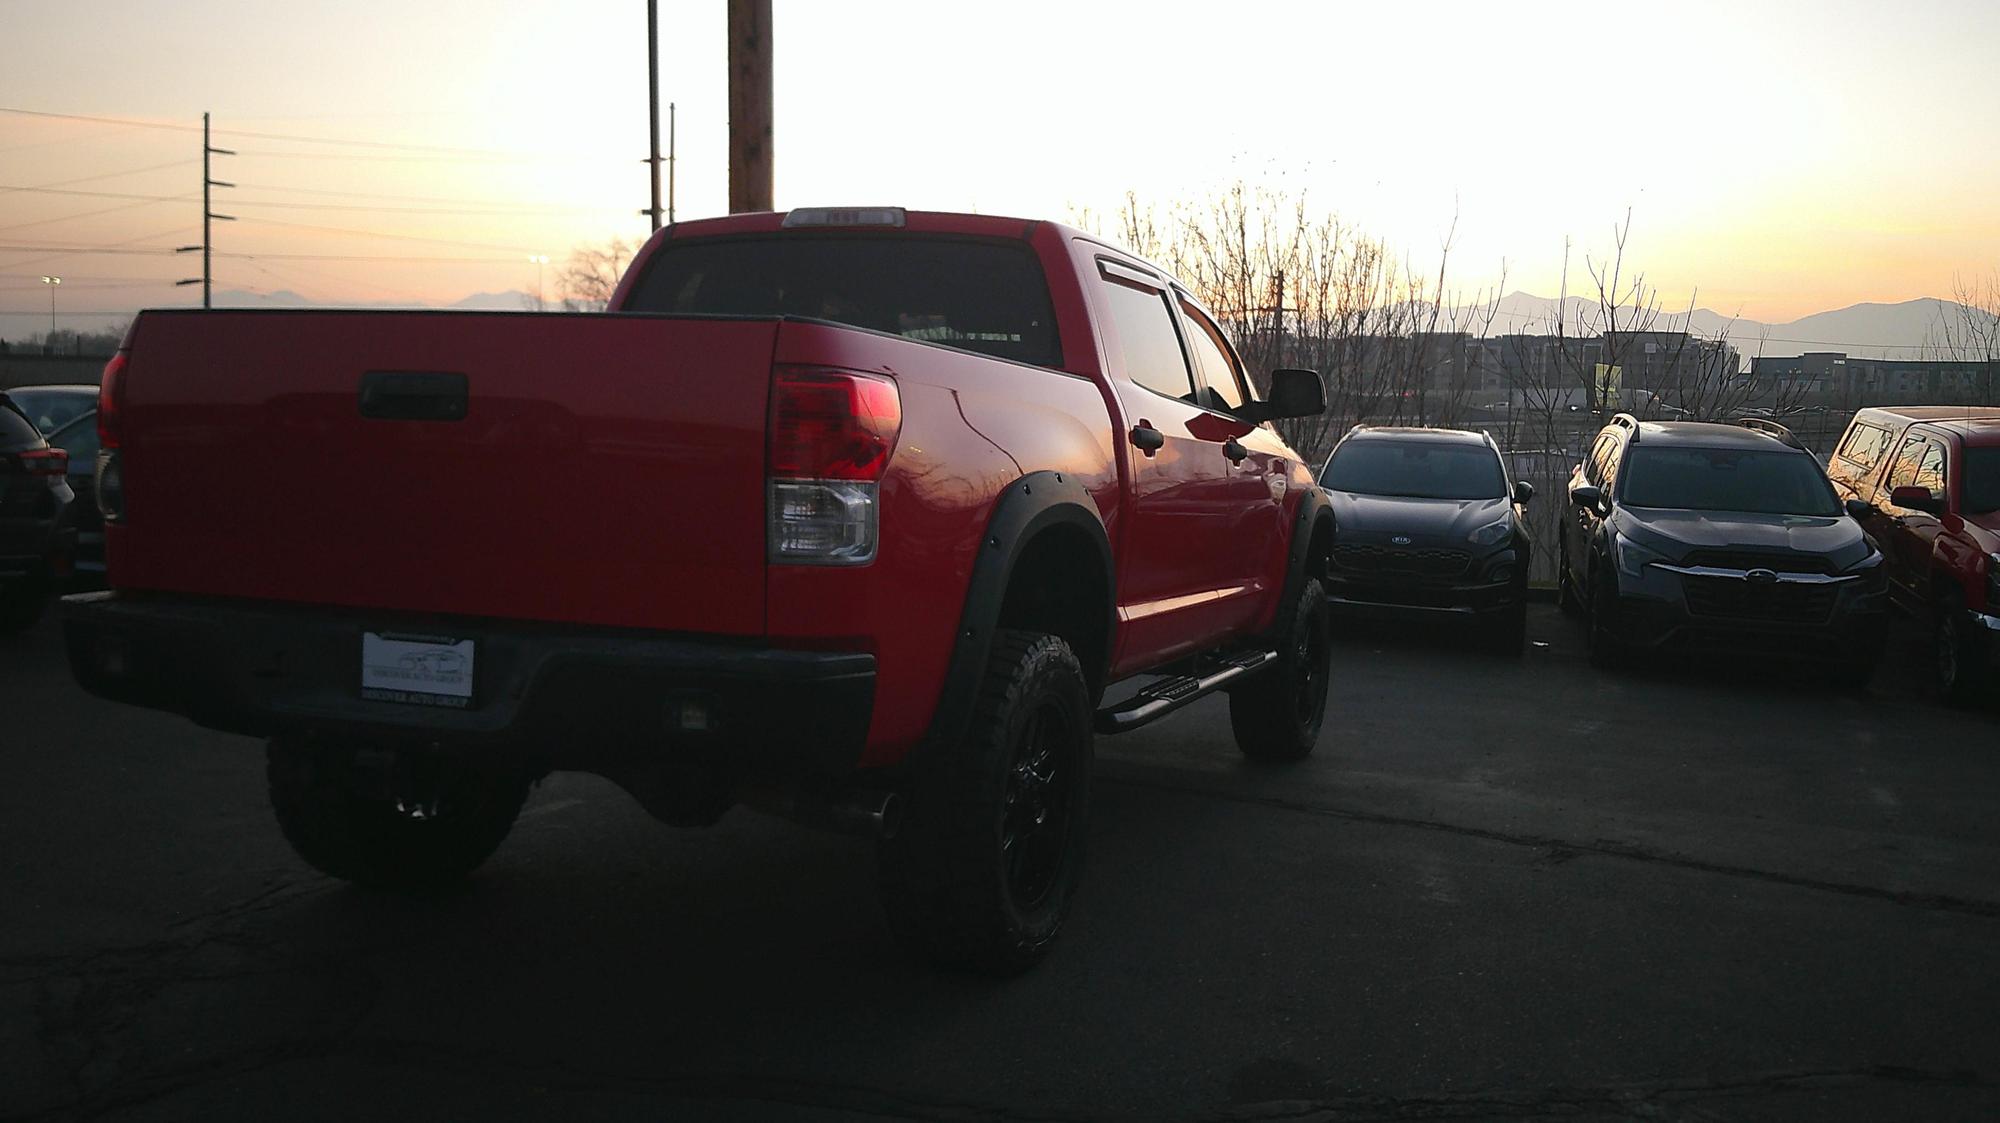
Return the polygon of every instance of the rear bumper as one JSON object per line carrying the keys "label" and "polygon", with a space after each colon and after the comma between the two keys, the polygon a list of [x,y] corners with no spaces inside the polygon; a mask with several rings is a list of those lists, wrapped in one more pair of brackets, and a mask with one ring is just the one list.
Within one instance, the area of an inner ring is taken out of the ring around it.
{"label": "rear bumper", "polygon": [[[720,764],[750,776],[778,779],[850,773],[866,747],[877,669],[873,654],[776,650],[718,640],[489,620],[453,620],[200,599],[140,597],[100,592],[63,598],[64,626],[71,668],[84,688],[103,698],[179,713],[210,728],[259,737],[294,734],[464,749],[520,751],[552,768],[603,771],[609,762],[638,753]],[[474,694],[469,707],[450,709],[366,700],[360,696],[361,634],[382,630],[441,633],[475,642]]]}

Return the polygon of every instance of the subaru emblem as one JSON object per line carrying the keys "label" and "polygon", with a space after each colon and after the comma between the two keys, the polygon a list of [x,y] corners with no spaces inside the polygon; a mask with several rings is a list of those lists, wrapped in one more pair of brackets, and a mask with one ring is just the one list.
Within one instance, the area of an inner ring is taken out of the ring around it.
{"label": "subaru emblem", "polygon": [[1412,540],[1409,536],[1402,535],[1398,535],[1391,538],[1391,543],[1400,546],[1406,546],[1411,544]]}
{"label": "subaru emblem", "polygon": [[1775,584],[1778,580],[1778,574],[1770,569],[1762,568],[1749,569],[1743,577],[1747,582],[1757,585],[1768,585]]}

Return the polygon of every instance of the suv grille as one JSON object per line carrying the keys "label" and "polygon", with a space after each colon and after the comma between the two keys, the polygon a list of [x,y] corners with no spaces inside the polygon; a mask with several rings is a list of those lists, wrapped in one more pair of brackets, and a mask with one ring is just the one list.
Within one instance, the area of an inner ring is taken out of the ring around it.
{"label": "suv grille", "polygon": [[1467,551],[1432,548],[1411,548],[1377,545],[1350,545],[1336,545],[1333,552],[1333,560],[1340,568],[1359,573],[1384,574],[1406,574],[1429,577],[1448,578],[1461,575],[1469,566],[1470,556]]}
{"label": "suv grille", "polygon": [[1828,620],[1839,593],[1840,585],[1792,583],[1754,584],[1738,578],[1682,575],[1684,594],[1690,613],[1700,616],[1802,624],[1819,624]]}
{"label": "suv grille", "polygon": [[1761,568],[1780,573],[1799,573],[1830,574],[1834,572],[1827,559],[1817,555],[1792,553],[1761,553],[1744,551],[1709,550],[1692,553],[1680,563],[1685,566],[1747,570]]}

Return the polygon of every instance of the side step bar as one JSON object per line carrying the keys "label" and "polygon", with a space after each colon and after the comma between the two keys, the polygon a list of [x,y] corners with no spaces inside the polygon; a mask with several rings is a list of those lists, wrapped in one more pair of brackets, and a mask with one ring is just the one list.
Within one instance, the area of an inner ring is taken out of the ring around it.
{"label": "side step bar", "polygon": [[1094,723],[1096,731],[1103,734],[1118,734],[1140,728],[1222,688],[1264,669],[1278,659],[1275,651],[1254,651],[1235,655],[1225,659],[1220,667],[1201,677],[1189,675],[1169,678],[1147,685],[1131,698],[1115,707],[1097,711]]}

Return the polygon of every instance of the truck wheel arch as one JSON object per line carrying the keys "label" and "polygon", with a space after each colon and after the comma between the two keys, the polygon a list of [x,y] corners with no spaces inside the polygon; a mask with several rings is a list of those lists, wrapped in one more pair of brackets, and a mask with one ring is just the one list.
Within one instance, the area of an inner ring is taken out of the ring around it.
{"label": "truck wheel arch", "polygon": [[1287,607],[1295,603],[1304,582],[1318,579],[1329,562],[1337,529],[1329,501],[1321,488],[1314,487],[1305,491],[1292,518],[1285,558],[1286,572],[1281,598],[1276,602],[1278,612],[1271,625],[1272,636],[1289,627],[1291,622],[1284,618]]}
{"label": "truck wheel arch", "polygon": [[[1110,543],[1093,497],[1073,473],[1050,471],[1031,472],[1010,484],[999,497],[981,538],[936,712],[917,752],[952,743],[962,735],[996,634],[1005,627],[1050,632],[1067,641],[1081,663],[1094,703],[1105,685],[1115,628],[1114,573]],[[1066,576],[1060,584],[1046,579],[1057,572]]]}

